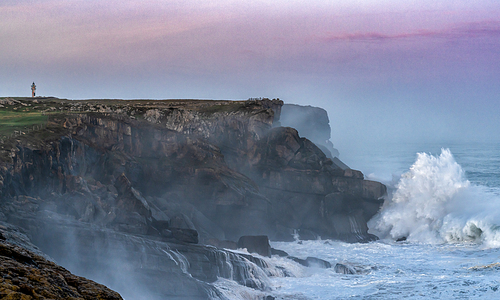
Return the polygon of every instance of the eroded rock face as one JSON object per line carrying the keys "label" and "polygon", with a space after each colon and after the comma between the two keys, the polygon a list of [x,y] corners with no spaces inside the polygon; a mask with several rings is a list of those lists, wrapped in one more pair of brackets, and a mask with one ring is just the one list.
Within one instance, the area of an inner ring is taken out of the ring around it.
{"label": "eroded rock face", "polygon": [[[24,195],[41,198],[44,205],[80,220],[139,234],[157,233],[164,236],[174,235],[185,241],[195,241],[195,231],[185,234],[176,230],[172,231],[152,219],[149,203],[188,203],[198,211],[198,219],[211,220],[203,223],[206,229],[185,228],[204,232],[198,237],[202,240],[211,238],[236,240],[242,235],[266,234],[272,238],[278,237],[277,225],[292,229],[311,230],[322,236],[352,240],[332,226],[332,216],[349,214],[360,209],[365,220],[355,217],[360,224],[365,223],[375,214],[380,206],[386,188],[379,183],[363,180],[362,172],[338,167],[313,142],[299,136],[297,130],[287,127],[272,128],[282,101],[263,101],[231,102],[185,105],[150,104],[145,108],[137,107],[127,108],[133,116],[118,112],[122,103],[96,109],[107,113],[68,114],[56,115],[50,120],[48,129],[63,136],[36,149],[19,144],[13,153],[13,163],[5,166],[2,175],[2,195],[9,197]],[[327,195],[339,194],[348,210],[332,211]],[[363,236],[366,226],[359,225]],[[184,209],[176,212],[187,215]]]}
{"label": "eroded rock face", "polygon": [[[367,233],[366,222],[376,214],[383,202],[382,198],[386,192],[386,187],[378,182],[364,180],[361,172],[355,170],[340,168],[329,159],[315,144],[304,138],[300,137],[295,129],[283,127],[270,129],[268,136],[259,143],[262,160],[255,166],[256,174],[253,178],[259,184],[261,193],[265,194],[269,199],[273,199],[273,208],[277,211],[275,215],[280,225],[287,227],[315,233],[325,238],[334,238],[352,242],[360,241],[366,242],[377,238]],[[353,221],[359,226],[350,227]]]}

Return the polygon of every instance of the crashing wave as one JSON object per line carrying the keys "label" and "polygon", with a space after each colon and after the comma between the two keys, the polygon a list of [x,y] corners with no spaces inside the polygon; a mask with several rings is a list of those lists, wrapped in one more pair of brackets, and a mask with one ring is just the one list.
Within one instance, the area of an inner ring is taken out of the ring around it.
{"label": "crashing wave", "polygon": [[500,232],[495,222],[500,222],[500,199],[484,187],[471,184],[465,177],[465,173],[462,168],[455,160],[449,149],[442,149],[439,157],[424,153],[418,153],[415,163],[411,166],[410,170],[401,176],[391,199],[387,200],[381,211],[370,223],[370,227],[380,232],[381,235],[395,239],[404,239],[414,242],[433,243],[461,243],[465,242],[482,243],[488,247],[500,247]]}

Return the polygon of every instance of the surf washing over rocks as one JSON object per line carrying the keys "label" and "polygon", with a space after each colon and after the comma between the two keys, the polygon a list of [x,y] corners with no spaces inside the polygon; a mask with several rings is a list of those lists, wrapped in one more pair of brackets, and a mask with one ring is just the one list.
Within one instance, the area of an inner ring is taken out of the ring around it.
{"label": "surf washing over rocks", "polygon": [[[459,144],[442,149],[439,155],[430,155],[440,149],[440,145],[423,145],[414,162],[389,189],[389,194],[382,209],[369,223],[369,232],[379,235],[381,240],[364,244],[349,244],[337,241],[319,240],[290,243],[274,242],[272,246],[286,251],[295,257],[315,256],[335,264],[342,264],[353,270],[355,274],[338,274],[332,269],[305,269],[294,278],[271,278],[276,299],[402,299],[498,299],[500,286],[499,264],[500,246],[498,233],[500,189],[497,178],[500,172],[499,145]],[[409,151],[397,158],[401,161],[408,161]],[[384,162],[384,157],[376,157],[377,162]],[[394,157],[386,157],[387,162],[394,162]]]}

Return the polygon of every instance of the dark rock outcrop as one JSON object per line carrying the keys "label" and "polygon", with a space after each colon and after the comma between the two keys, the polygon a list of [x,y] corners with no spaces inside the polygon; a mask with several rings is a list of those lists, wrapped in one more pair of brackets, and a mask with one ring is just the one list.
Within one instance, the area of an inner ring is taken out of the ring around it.
{"label": "dark rock outcrop", "polygon": [[[273,199],[273,207],[277,221],[281,226],[302,230],[304,239],[316,239],[315,234],[328,238],[335,238],[350,241],[368,241],[374,238],[367,233],[366,222],[377,212],[383,202],[382,197],[386,192],[385,186],[377,182],[364,180],[361,172],[350,169],[343,169],[333,164],[318,147],[307,139],[299,137],[297,131],[291,128],[278,127],[269,131],[269,135],[261,141],[261,147],[262,159],[256,167],[259,176],[252,177],[259,184],[261,193],[265,194],[269,199]],[[353,219],[358,225],[346,231]],[[362,218],[356,218],[358,210],[362,212]],[[345,216],[341,219],[334,218],[340,215]]]}
{"label": "dark rock outcrop", "polygon": [[173,237],[178,240],[184,242],[198,244],[198,233],[195,228],[193,223],[191,222],[187,216],[183,214],[180,214],[175,216],[171,219],[171,223],[169,229],[172,233]]}
{"label": "dark rock outcrop", "polygon": [[314,257],[307,257],[306,259],[306,263],[307,261],[309,267],[326,268],[331,268],[331,264],[327,261]]}
{"label": "dark rock outcrop", "polygon": [[248,252],[253,253],[257,253],[263,256],[270,257],[271,257],[271,247],[269,243],[269,240],[267,236],[242,236],[238,241],[238,248],[246,248]]}
{"label": "dark rock outcrop", "polygon": [[[44,257],[27,250],[25,248],[33,248],[37,246],[28,246],[25,240],[23,243],[23,247],[17,246],[7,242],[0,240],[0,286],[0,299],[69,299],[104,300],[123,299],[120,295],[104,286],[93,281],[72,274],[67,270]],[[4,233],[9,231],[2,230]]]}
{"label": "dark rock outcrop", "polygon": [[350,275],[357,274],[356,270],[352,267],[344,264],[338,263],[337,263],[334,267],[335,272],[338,273],[342,274],[346,274]]}
{"label": "dark rock outcrop", "polygon": [[271,248],[271,255],[277,255],[281,257],[287,257],[290,255],[287,252],[279,249]]}
{"label": "dark rock outcrop", "polygon": [[370,266],[352,265],[345,263],[337,263],[334,267],[334,271],[337,273],[341,274],[352,275],[369,274],[369,273],[374,270],[378,270],[376,266]]}
{"label": "dark rock outcrop", "polygon": [[327,261],[314,257],[307,257],[306,259],[302,259],[295,257],[291,256],[287,257],[298,263],[302,265],[307,267],[320,268],[331,268],[331,264]]}

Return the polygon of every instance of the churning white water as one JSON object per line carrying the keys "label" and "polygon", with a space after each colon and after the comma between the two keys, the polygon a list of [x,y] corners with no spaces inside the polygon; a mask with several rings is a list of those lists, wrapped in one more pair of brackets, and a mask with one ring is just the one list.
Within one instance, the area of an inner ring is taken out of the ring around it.
{"label": "churning white water", "polygon": [[342,263],[352,266],[360,272],[356,275],[336,274],[333,269],[310,269],[303,277],[291,278],[272,278],[276,299],[454,299],[500,299],[500,266],[493,264],[500,261],[498,248],[482,250],[476,245],[468,244],[444,244],[436,245],[404,242],[400,243],[383,241],[366,244],[351,244],[329,241],[304,241],[302,245],[295,243],[273,243],[273,247],[282,248],[292,255],[303,257],[314,255],[334,263]]}
{"label": "churning white water", "polygon": [[500,198],[483,186],[472,184],[465,177],[465,173],[448,149],[443,149],[439,157],[424,153],[419,153],[417,159],[408,172],[402,175],[391,198],[386,201],[380,214],[372,220],[370,227],[380,232],[379,236],[384,236],[388,234],[393,238],[406,238],[410,242],[436,243],[474,242],[482,244],[486,247],[500,247],[500,233],[498,229],[500,224]]}
{"label": "churning white water", "polygon": [[[272,290],[266,294],[281,299],[486,299],[500,299],[500,145],[454,145],[451,151],[444,148],[438,156],[419,152],[412,166],[394,181],[382,210],[369,224],[370,231],[381,237],[380,241],[364,244],[351,244],[327,240],[295,242],[272,242],[272,247],[287,251],[290,255],[301,258],[312,256],[327,260],[333,265],[340,262],[358,271],[356,275],[337,274],[333,269],[305,268],[292,262],[284,263],[281,258],[274,257],[268,260],[284,268],[294,268],[294,277],[270,277]],[[401,238],[407,238],[401,242],[395,240]],[[456,160],[452,151],[457,153]],[[384,158],[378,157],[380,163]]]}

